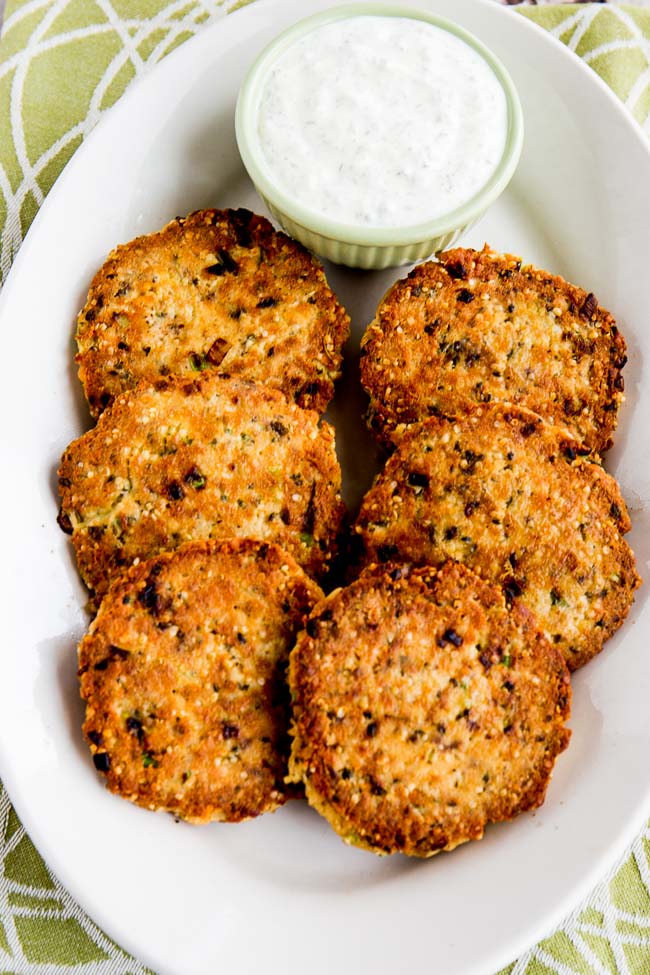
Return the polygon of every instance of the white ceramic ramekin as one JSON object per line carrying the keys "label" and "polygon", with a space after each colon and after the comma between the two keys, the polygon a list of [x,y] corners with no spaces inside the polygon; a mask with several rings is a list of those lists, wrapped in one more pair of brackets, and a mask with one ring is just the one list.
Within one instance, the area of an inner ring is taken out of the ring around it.
{"label": "white ceramic ramekin", "polygon": [[[478,219],[506,187],[516,168],[523,144],[523,117],[518,95],[507,71],[491,51],[472,35],[457,25],[425,11],[374,3],[365,3],[333,8],[300,21],[282,33],[263,50],[248,72],[239,93],[236,112],[236,136],[243,163],[259,194],[273,216],[286,232],[320,256],[348,266],[377,269],[420,261],[439,251],[450,247],[468,227]],[[258,113],[265,82],[276,60],[289,46],[321,26],[343,19],[360,16],[395,16],[422,20],[454,34],[477,51],[492,69],[505,93],[508,119],[504,151],[497,168],[481,190],[461,206],[438,218],[419,224],[375,228],[341,223],[312,212],[277,186],[265,163],[258,128]]]}

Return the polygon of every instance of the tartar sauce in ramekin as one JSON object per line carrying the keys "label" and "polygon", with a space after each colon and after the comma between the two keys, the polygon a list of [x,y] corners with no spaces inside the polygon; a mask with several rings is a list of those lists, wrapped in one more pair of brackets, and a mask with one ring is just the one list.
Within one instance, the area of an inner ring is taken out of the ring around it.
{"label": "tartar sauce in ramekin", "polygon": [[259,106],[258,137],[269,176],[278,187],[311,212],[345,224],[376,227],[417,224],[444,216],[466,203],[485,186],[501,160],[507,140],[508,112],[504,90],[489,64],[470,45],[451,32],[421,20],[397,16],[354,16],[320,26],[293,43],[280,55],[266,78]]}

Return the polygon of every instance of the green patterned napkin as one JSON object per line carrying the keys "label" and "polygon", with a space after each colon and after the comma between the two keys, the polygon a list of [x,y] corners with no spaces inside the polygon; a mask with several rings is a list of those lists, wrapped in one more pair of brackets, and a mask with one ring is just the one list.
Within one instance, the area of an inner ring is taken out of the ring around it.
{"label": "green patterned napkin", "polygon": [[[245,0],[8,0],[0,48],[0,282],[5,278],[31,220],[60,171],[104,111],[118,99],[128,84],[205,26],[251,1]],[[146,969],[127,956],[91,922],[49,872],[19,822],[0,785],[0,975],[56,975],[67,971],[80,975],[144,975]],[[509,975],[650,975],[650,825],[610,876],[604,879],[589,898],[554,934],[504,970]],[[566,44],[606,80],[650,135],[650,10],[626,5],[567,4],[525,8],[520,11],[543,26]]]}

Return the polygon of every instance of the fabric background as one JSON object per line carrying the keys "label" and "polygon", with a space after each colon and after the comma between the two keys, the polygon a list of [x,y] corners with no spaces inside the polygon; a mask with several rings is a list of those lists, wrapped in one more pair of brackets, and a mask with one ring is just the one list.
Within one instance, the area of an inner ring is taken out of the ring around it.
{"label": "fabric background", "polygon": [[[5,278],[26,231],[55,178],[105,110],[117,100],[133,79],[147,72],[170,51],[205,27],[251,1],[241,0],[6,0],[0,48],[0,282]],[[17,818],[7,796],[0,786],[0,975],[143,975],[147,970],[126,955],[96,927],[49,872]],[[650,824],[613,872],[554,934],[503,970],[510,975],[650,975]],[[523,5],[520,12],[547,28],[604,78],[650,136],[650,0],[638,5],[571,4],[551,5],[541,2]],[[430,971],[437,973],[433,951]]]}

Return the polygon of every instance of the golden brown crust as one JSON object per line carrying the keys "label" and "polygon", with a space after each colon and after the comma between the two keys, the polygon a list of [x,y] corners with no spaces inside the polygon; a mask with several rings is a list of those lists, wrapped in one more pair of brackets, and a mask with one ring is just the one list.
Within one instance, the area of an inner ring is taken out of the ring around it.
{"label": "golden brown crust", "polygon": [[98,770],[105,774],[108,789],[148,809],[166,810],[195,824],[215,820],[236,822],[279,807],[289,795],[284,781],[288,751],[288,696],[285,692],[286,660],[297,630],[322,592],[278,546],[238,538],[230,541],[192,543],[132,568],[112,586],[79,649],[80,692],[87,705],[84,732]]}
{"label": "golden brown crust", "polygon": [[397,282],[384,297],[362,341],[361,380],[370,396],[369,423],[382,440],[399,439],[406,425],[437,415],[458,416],[477,405],[492,401],[519,403],[567,430],[590,450],[601,452],[610,447],[623,394],[622,368],[626,361],[624,341],[611,315],[599,306],[595,296],[543,270],[523,265],[516,256],[495,254],[486,244],[482,251],[458,248],[438,255],[438,262],[429,262],[415,268],[406,279]]}
{"label": "golden brown crust", "polygon": [[563,651],[570,669],[576,669],[593,657],[624,620],[640,581],[636,572],[634,556],[621,534],[631,527],[626,508],[615,480],[597,465],[577,455],[580,446],[560,429],[543,422],[535,413],[512,405],[491,403],[456,421],[435,418],[410,428],[363,501],[355,530],[365,561],[384,561],[397,557],[437,566],[450,557],[463,562],[487,580],[500,585],[511,599],[520,598],[534,613],[547,637]]}
{"label": "golden brown crust", "polygon": [[315,608],[290,657],[290,686],[295,707],[290,773],[293,781],[304,781],[308,799],[347,842],[378,852],[427,856],[482,836],[486,822],[509,819],[542,803],[556,757],[566,747],[570,734],[564,726],[570,711],[570,678],[561,654],[545,640],[522,605],[508,612],[502,594],[462,565],[449,563],[439,570],[396,564],[370,567],[349,588],[332,593]]}
{"label": "golden brown crust", "polygon": [[331,560],[344,511],[340,495],[341,475],[335,451],[334,430],[314,413],[290,404],[280,392],[244,381],[205,374],[193,380],[178,378],[159,382],[155,388],[144,384],[122,395],[101,416],[96,427],[71,444],[64,453],[59,471],[62,528],[71,533],[81,576],[95,594],[101,597],[116,574],[133,563],[194,539],[252,536],[281,544],[309,573],[322,577]]}
{"label": "golden brown crust", "polygon": [[349,330],[349,318],[327,284],[321,265],[299,244],[274,229],[267,219],[242,210],[202,210],[172,221],[160,232],[143,236],[115,249],[93,279],[85,306],[78,317],[77,332],[79,374],[94,417],[120,393],[135,386],[141,378],[152,382],[169,375],[192,375],[205,370],[262,382],[281,390],[300,405],[323,413],[333,394],[333,384],[340,371],[342,348]]}

